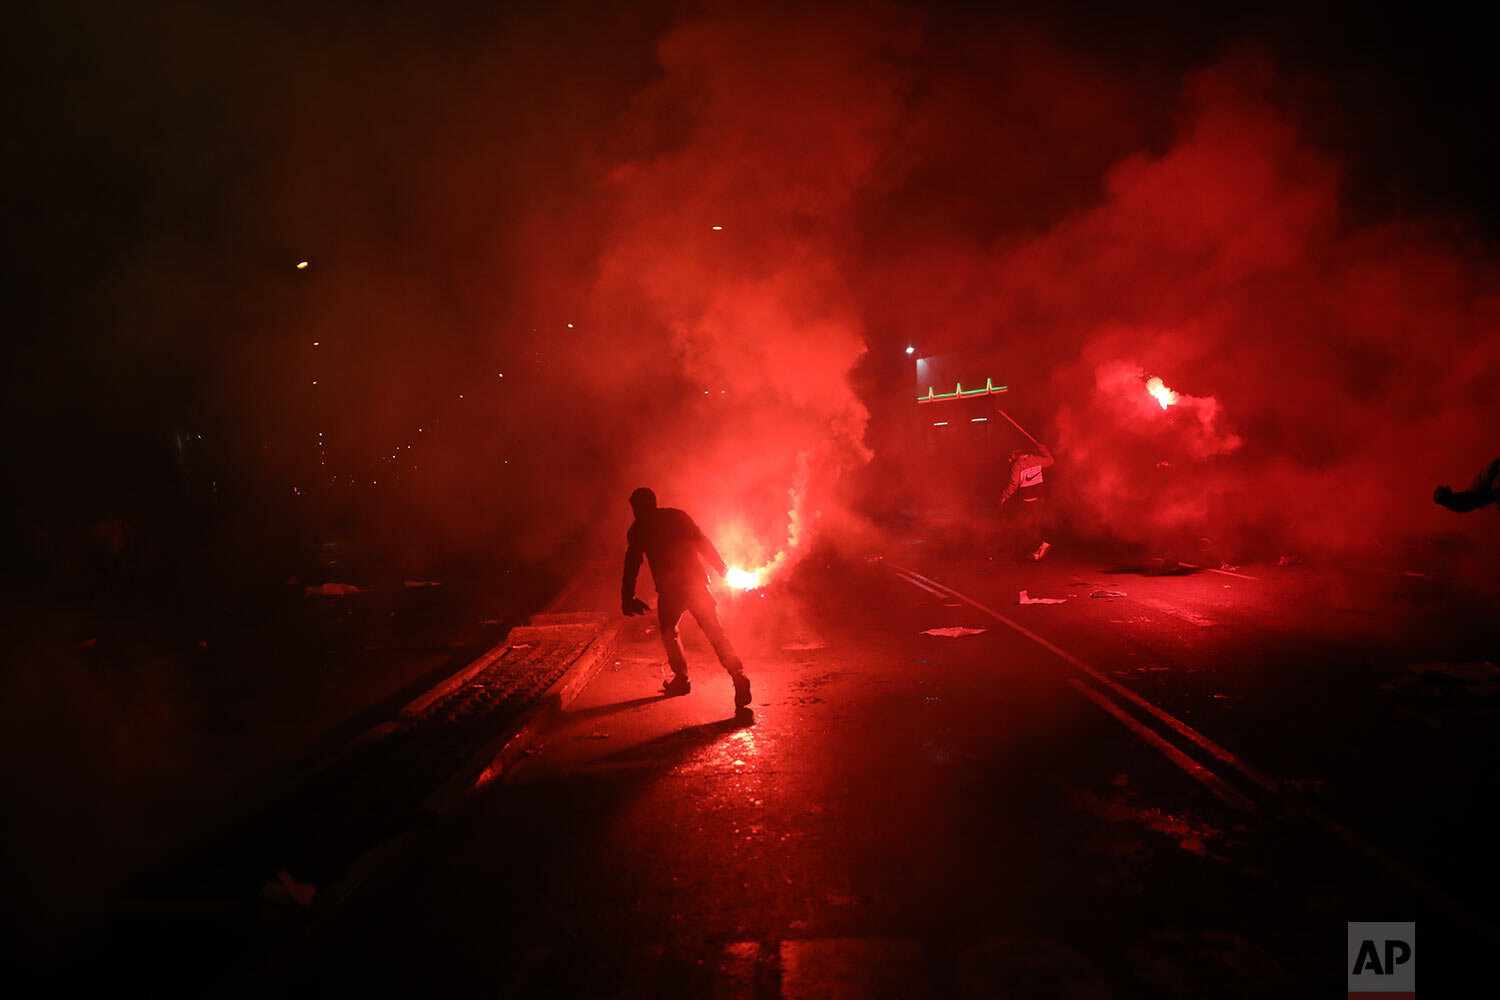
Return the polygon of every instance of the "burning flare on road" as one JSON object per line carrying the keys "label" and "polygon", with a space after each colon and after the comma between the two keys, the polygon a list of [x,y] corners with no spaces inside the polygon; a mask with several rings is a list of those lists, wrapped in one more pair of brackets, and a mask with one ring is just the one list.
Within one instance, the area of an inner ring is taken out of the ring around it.
{"label": "burning flare on road", "polygon": [[1178,401],[1178,394],[1165,386],[1162,378],[1153,376],[1146,382],[1146,388],[1149,394],[1156,399],[1163,411]]}

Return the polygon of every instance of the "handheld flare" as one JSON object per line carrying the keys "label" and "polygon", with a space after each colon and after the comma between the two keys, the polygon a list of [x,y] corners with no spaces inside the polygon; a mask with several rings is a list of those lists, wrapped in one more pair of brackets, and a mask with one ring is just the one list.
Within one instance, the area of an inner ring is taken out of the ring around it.
{"label": "handheld flare", "polygon": [[1178,401],[1178,394],[1165,386],[1163,380],[1159,377],[1153,376],[1146,382],[1146,388],[1149,394],[1156,399],[1163,411]]}
{"label": "handheld flare", "polygon": [[767,572],[766,568],[752,571],[748,571],[737,567],[732,567],[727,570],[725,578],[727,583],[733,588],[741,590],[749,590],[756,589],[764,585]]}

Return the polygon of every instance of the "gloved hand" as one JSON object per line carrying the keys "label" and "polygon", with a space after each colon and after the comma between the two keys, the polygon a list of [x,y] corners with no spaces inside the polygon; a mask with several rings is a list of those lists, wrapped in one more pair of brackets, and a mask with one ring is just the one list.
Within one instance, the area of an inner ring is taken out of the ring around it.
{"label": "gloved hand", "polygon": [[642,600],[636,597],[622,599],[622,613],[627,616],[643,615],[647,613],[651,610],[650,606]]}
{"label": "gloved hand", "polygon": [[1452,500],[1453,492],[1449,486],[1438,486],[1435,490],[1433,496],[1433,500],[1437,504],[1447,507]]}

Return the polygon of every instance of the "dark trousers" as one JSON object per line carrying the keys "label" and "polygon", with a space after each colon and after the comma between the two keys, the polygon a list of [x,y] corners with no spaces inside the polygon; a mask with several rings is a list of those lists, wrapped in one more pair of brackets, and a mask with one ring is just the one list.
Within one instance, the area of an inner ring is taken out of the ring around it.
{"label": "dark trousers", "polygon": [[1045,499],[1039,499],[1028,502],[1020,499],[1015,499],[1006,505],[1008,512],[1007,535],[1014,554],[1019,557],[1031,555],[1042,543],[1048,526],[1048,513]]}
{"label": "dark trousers", "polygon": [[681,591],[658,594],[658,606],[660,629],[668,660],[675,675],[682,677],[687,676],[687,662],[680,639],[678,626],[684,612],[691,613],[710,642],[721,663],[733,678],[743,675],[743,665],[729,640],[719,619],[713,597],[704,586]]}

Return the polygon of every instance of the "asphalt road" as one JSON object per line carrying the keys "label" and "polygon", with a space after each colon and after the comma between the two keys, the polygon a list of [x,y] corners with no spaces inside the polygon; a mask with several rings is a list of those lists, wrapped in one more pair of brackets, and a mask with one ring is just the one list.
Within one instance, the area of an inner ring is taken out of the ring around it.
{"label": "asphalt road", "polygon": [[[1419,978],[1428,996],[1485,964],[1495,944],[1494,868],[1488,820],[1499,684],[1480,667],[1420,667],[1495,658],[1493,599],[1425,578],[1357,568],[1255,567],[1165,577],[1064,552],[1039,564],[998,565],[922,556],[917,546],[863,563],[810,566],[767,591],[724,598],[721,609],[755,682],[754,718],[734,716],[729,683],[694,625],[685,624],[695,689],[683,698],[656,697],[664,663],[655,631],[638,619],[626,629],[619,652],[525,765],[416,838],[286,958],[246,985],[252,993],[279,982],[317,991],[559,997],[1325,996],[1345,988],[1347,921],[1417,921],[1421,935]],[[608,606],[612,579],[601,577],[575,592],[578,607]],[[985,631],[953,638],[923,631],[954,626]],[[1018,605],[1020,590],[1062,604]]]}

